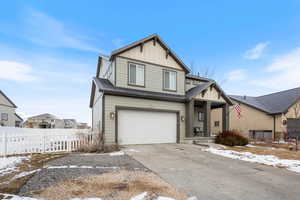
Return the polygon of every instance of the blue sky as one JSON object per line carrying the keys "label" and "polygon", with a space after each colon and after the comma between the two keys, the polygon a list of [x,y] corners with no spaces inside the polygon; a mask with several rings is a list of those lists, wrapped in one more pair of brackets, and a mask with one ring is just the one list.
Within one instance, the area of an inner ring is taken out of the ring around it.
{"label": "blue sky", "polygon": [[188,66],[192,65],[195,73],[203,74],[208,69],[213,78],[217,80],[228,94],[252,95],[260,95],[300,86],[300,1],[237,1],[214,1],[102,1],[96,0],[82,1],[60,0],[42,1],[20,0],[18,1],[3,1],[0,8],[0,87],[19,107],[17,112],[24,116],[48,112],[64,118],[75,118],[80,121],[89,122],[91,118],[90,111],[88,107],[91,83],[91,78],[95,75],[97,58],[99,54],[109,55],[110,51],[154,33],[158,33],[165,41],[184,61]]}

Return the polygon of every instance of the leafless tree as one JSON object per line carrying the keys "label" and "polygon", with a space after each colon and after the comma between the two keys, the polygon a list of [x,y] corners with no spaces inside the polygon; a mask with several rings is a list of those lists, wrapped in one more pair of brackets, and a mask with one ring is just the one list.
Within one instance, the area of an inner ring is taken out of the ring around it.
{"label": "leafless tree", "polygon": [[215,68],[217,67],[213,66],[201,66],[197,67],[194,63],[193,60],[190,65],[191,69],[191,73],[192,75],[196,75],[202,77],[212,79],[219,83],[219,84],[223,84],[227,81],[225,77],[217,77]]}

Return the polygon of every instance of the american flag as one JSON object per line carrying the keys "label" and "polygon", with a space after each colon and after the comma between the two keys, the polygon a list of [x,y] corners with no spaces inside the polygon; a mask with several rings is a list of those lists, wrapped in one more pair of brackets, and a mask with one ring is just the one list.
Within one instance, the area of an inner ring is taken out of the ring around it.
{"label": "american flag", "polygon": [[241,112],[242,112],[241,108],[239,104],[236,104],[234,107],[234,108],[237,113],[238,118],[240,119],[242,117]]}

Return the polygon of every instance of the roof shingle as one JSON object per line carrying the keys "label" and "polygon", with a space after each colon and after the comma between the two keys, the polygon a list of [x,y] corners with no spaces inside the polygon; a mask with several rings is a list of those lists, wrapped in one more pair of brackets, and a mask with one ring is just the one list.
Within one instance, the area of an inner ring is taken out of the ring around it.
{"label": "roof shingle", "polygon": [[270,94],[256,97],[244,96],[233,95],[229,95],[232,99],[256,108],[265,112],[269,114],[276,114],[283,113],[287,112],[289,108],[293,105],[299,100],[300,100],[300,87],[292,89],[283,91]]}

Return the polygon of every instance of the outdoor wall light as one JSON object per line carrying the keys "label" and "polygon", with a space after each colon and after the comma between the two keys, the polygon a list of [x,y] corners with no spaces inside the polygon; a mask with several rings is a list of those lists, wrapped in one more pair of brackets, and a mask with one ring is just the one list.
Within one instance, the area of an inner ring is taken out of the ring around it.
{"label": "outdoor wall light", "polygon": [[112,121],[115,117],[115,113],[114,112],[110,112],[110,119],[112,119]]}
{"label": "outdoor wall light", "polygon": [[181,116],[181,121],[184,122],[185,121],[185,117],[183,116]]}

